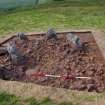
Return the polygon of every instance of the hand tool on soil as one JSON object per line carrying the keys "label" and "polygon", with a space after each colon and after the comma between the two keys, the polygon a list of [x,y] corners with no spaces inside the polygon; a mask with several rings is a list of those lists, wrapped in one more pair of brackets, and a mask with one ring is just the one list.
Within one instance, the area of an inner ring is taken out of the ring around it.
{"label": "hand tool on soil", "polygon": [[58,78],[62,78],[66,80],[79,79],[91,79],[91,77],[83,77],[75,76],[70,74],[69,76],[69,74],[65,75],[52,75],[41,72],[38,72],[30,74],[30,77],[45,77]]}
{"label": "hand tool on soil", "polygon": [[48,41],[49,39],[53,39],[57,40],[57,35],[53,28],[49,28],[51,29],[48,29],[47,33],[46,33]]}

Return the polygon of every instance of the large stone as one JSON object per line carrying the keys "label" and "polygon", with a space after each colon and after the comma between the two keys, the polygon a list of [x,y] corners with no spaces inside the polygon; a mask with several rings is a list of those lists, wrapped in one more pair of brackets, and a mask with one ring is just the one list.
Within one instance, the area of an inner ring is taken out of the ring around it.
{"label": "large stone", "polygon": [[0,47],[0,56],[7,54],[8,54],[8,50],[7,52],[6,48],[2,47]]}
{"label": "large stone", "polygon": [[26,33],[20,32],[18,34],[17,32],[17,37],[21,40],[25,40],[23,41],[28,40],[27,36],[24,34]]}
{"label": "large stone", "polygon": [[77,35],[70,33],[66,35],[67,40],[71,42],[77,47],[81,48],[82,47],[82,43],[80,39]]}
{"label": "large stone", "polygon": [[55,31],[51,28],[47,31],[46,36],[47,34],[47,39],[57,39],[57,35]]}

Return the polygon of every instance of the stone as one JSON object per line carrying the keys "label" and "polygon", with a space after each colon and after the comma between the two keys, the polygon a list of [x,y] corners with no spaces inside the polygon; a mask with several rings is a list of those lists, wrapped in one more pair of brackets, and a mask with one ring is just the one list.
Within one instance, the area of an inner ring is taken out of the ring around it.
{"label": "stone", "polygon": [[8,52],[5,47],[0,47],[0,56],[7,54],[8,54]]}
{"label": "stone", "polygon": [[18,48],[16,48],[16,46],[14,42],[11,42],[7,44],[7,50],[9,54],[10,58],[12,62],[12,64],[20,64],[18,65],[23,64],[26,62],[25,56],[23,56],[21,52],[20,52]]}
{"label": "stone", "polygon": [[57,39],[57,35],[55,31],[53,30],[55,29],[49,28],[51,29],[48,29],[47,33],[46,33],[48,41],[50,39]]}
{"label": "stone", "polygon": [[21,32],[19,32],[18,31],[17,36],[20,40],[25,40],[23,41],[28,40],[27,35],[26,37],[25,33]]}
{"label": "stone", "polygon": [[77,35],[70,33],[66,35],[67,40],[73,43],[77,48],[81,48],[82,47],[82,43],[80,39]]}
{"label": "stone", "polygon": [[95,85],[93,84],[88,84],[87,87],[88,92],[90,92],[94,90],[95,90]]}

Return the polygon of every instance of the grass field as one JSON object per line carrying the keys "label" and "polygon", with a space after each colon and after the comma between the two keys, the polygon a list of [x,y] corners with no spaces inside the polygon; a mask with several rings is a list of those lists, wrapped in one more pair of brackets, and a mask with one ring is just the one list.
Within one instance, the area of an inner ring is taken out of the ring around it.
{"label": "grass field", "polygon": [[0,12],[0,35],[5,35],[11,33],[15,33],[19,31],[27,32],[34,31],[44,31],[50,27],[53,27],[57,29],[55,30],[61,30],[75,28],[75,29],[82,28],[80,29],[87,28],[95,28],[104,29],[105,27],[105,0],[71,0],[65,0],[65,2],[61,1],[62,2],[53,2],[46,4],[44,4],[35,8],[35,7],[24,8],[18,9],[14,9],[2,12]]}

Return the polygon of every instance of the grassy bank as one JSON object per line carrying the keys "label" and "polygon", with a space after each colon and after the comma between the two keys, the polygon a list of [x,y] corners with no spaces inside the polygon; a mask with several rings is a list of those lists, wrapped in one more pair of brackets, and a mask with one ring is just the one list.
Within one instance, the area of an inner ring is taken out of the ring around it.
{"label": "grassy bank", "polygon": [[38,7],[24,8],[0,12],[0,35],[2,35],[10,33],[15,33],[19,31],[23,31],[27,32],[32,31],[44,31],[50,27],[53,27],[57,29],[58,30],[74,28],[94,28],[104,29],[105,27],[105,0],[85,0],[85,2],[82,1],[84,0],[77,0],[71,1],[67,0],[64,2],[54,2],[38,6]]}
{"label": "grassy bank", "polygon": [[33,98],[24,99],[24,100],[20,98],[22,97],[16,97],[15,95],[11,95],[5,92],[0,92],[0,105],[80,105],[78,104],[74,104],[71,102],[67,103],[67,102],[60,103],[58,104],[54,102],[48,98],[43,99],[42,101],[37,101],[35,98],[31,97]]}
{"label": "grassy bank", "polygon": [[65,102],[60,103],[53,101],[50,99],[48,97],[43,99],[44,100],[38,100],[40,101],[37,100],[33,97],[32,97],[25,99],[25,98],[23,99],[22,97],[18,97],[14,95],[9,94],[5,92],[1,92],[0,90],[0,105],[104,105],[105,101],[104,98],[105,100],[105,93],[99,93],[95,95],[89,95],[85,94],[81,95],[79,93],[77,97],[74,93],[70,93],[72,94],[73,97],[74,95],[74,99],[71,99],[69,102],[65,100]]}

